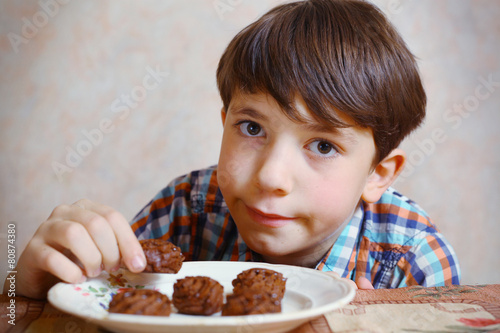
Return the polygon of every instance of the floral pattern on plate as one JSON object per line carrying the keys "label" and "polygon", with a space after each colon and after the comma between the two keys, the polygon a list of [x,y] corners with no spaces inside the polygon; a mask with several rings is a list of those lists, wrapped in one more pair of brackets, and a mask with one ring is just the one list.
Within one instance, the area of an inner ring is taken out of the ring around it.
{"label": "floral pattern on plate", "polygon": [[81,296],[87,297],[88,296],[92,296],[99,299],[99,304],[103,309],[108,310],[109,304],[113,296],[118,293],[133,289],[143,289],[146,287],[143,285],[131,285],[125,277],[120,273],[115,275],[111,273],[103,273],[109,275],[109,277],[101,280],[101,284],[105,280],[105,286],[99,285],[89,283],[88,285],[73,285],[75,291],[79,292]]}

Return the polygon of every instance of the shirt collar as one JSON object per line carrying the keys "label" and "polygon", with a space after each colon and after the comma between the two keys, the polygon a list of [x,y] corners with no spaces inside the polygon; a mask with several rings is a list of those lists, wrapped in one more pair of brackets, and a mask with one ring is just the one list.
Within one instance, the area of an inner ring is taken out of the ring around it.
{"label": "shirt collar", "polygon": [[320,262],[317,266],[316,269],[323,271],[332,271],[337,273],[342,277],[347,277],[351,269],[349,268],[355,266],[350,264],[354,258],[353,253],[355,253],[357,243],[364,215],[364,211],[362,203],[359,203],[356,209],[348,224],[344,228],[330,250]]}

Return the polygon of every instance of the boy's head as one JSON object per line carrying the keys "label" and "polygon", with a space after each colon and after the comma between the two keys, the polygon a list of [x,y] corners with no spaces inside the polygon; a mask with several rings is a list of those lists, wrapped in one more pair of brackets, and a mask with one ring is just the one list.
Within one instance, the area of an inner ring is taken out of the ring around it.
{"label": "boy's head", "polygon": [[236,92],[251,93],[266,93],[274,98],[288,117],[298,121],[302,120],[293,105],[297,95],[302,98],[316,120],[328,126],[339,127],[348,126],[341,116],[346,116],[359,126],[372,129],[376,148],[374,166],[397,147],[404,138],[421,123],[425,115],[426,96],[420,80],[415,60],[405,43],[385,17],[375,6],[363,1],[337,0],[309,0],[289,3],[276,7],[240,32],[230,43],[220,61],[217,73],[218,87],[226,110]]}
{"label": "boy's head", "polygon": [[218,84],[224,105],[222,115],[224,129],[217,173],[218,184],[240,235],[248,246],[266,261],[309,266],[315,265],[331,246],[353,215],[361,199],[368,203],[377,201],[404,166],[404,153],[396,148],[402,139],[423,120],[425,107],[425,97],[413,58],[404,43],[378,10],[368,3],[356,1],[311,0],[282,5],[272,10],[238,34],[229,45],[221,59],[217,73]]}

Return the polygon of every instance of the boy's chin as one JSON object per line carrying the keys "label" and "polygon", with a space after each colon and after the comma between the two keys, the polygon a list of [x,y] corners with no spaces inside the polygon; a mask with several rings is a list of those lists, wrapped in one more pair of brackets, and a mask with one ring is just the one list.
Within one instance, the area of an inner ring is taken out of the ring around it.
{"label": "boy's chin", "polygon": [[288,256],[290,252],[280,246],[276,246],[280,241],[277,239],[269,242],[265,242],[265,243],[261,241],[255,242],[250,241],[246,242],[247,246],[255,253],[259,255],[260,257],[265,258],[278,260],[281,258]]}
{"label": "boy's chin", "polygon": [[276,245],[278,241],[276,240],[275,242],[264,246],[261,244],[258,245],[254,244],[247,244],[251,250],[255,253],[254,260],[261,261],[273,264],[282,264],[297,265],[302,266],[302,261],[309,261],[310,255],[303,256],[299,256],[292,254],[295,249],[290,249],[289,247],[283,246],[277,247]]}
{"label": "boy's chin", "polygon": [[255,254],[253,260],[265,262],[273,264],[281,264],[299,266],[314,268],[324,257],[330,248],[321,246],[305,248],[301,246],[308,243],[307,240],[298,240],[292,241],[288,239],[283,240],[278,238],[267,237],[265,242],[260,238],[254,241],[251,239],[245,241],[247,245]]}

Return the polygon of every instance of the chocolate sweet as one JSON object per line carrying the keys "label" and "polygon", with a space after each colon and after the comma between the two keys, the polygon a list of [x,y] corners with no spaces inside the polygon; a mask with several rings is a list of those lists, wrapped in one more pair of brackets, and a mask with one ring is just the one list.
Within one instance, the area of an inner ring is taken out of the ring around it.
{"label": "chocolate sweet", "polygon": [[281,300],[265,292],[260,292],[256,289],[245,289],[226,297],[226,302],[223,307],[222,312],[222,316],[226,316],[249,315],[256,314],[277,313],[281,312]]}
{"label": "chocolate sweet", "polygon": [[247,289],[255,289],[261,292],[265,292],[280,300],[283,298],[285,292],[286,280],[281,273],[272,270],[260,268],[254,268],[244,271],[237,275],[237,278],[232,281],[233,289],[233,293],[237,294],[241,291]]}
{"label": "chocolate sweet", "polygon": [[169,316],[171,312],[171,301],[167,296],[155,290],[147,289],[132,289],[114,295],[109,305],[108,311],[111,313],[132,314],[137,315],[164,316]]}
{"label": "chocolate sweet", "polygon": [[232,281],[233,289],[233,294],[226,297],[226,302],[223,307],[222,312],[222,316],[248,315],[255,314],[274,313],[281,312],[281,301],[285,292],[286,280],[281,273],[272,270],[260,268],[253,268],[244,271],[237,275],[237,278]]}
{"label": "chocolate sweet", "polygon": [[190,276],[177,280],[173,287],[174,289],[172,297],[173,302],[179,313],[194,315],[201,315],[208,316],[221,311],[223,303],[223,286],[218,282],[208,277],[200,276]]}
{"label": "chocolate sweet", "polygon": [[139,240],[146,258],[147,264],[144,272],[149,273],[177,273],[180,269],[185,258],[182,254],[180,248],[165,240],[157,239],[150,239],[146,240]]}

